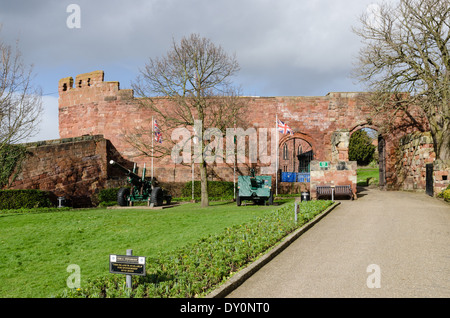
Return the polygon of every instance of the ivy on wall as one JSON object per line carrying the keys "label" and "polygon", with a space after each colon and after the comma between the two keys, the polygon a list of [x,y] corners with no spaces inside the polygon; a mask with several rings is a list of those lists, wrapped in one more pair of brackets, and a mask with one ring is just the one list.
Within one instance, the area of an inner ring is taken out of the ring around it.
{"label": "ivy on wall", "polygon": [[[12,184],[17,176],[20,172],[22,163],[26,156],[27,152],[25,147],[21,145],[4,145],[0,150],[0,189],[4,188],[5,186],[8,187]],[[12,176],[11,183],[10,180],[11,175]]]}

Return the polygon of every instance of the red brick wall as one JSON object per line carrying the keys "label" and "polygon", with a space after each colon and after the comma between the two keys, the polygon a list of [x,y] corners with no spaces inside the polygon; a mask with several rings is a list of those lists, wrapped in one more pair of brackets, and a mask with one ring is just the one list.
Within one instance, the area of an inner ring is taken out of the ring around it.
{"label": "red brick wall", "polygon": [[434,164],[434,195],[436,195],[447,188],[450,184],[450,167],[443,163],[439,161],[435,161]]}
{"label": "red brick wall", "polygon": [[[300,137],[310,143],[314,151],[314,159],[321,161],[348,161],[348,153],[343,142],[336,147],[331,144],[336,132],[352,132],[363,127],[380,127],[384,120],[373,116],[371,110],[363,100],[365,93],[330,93],[325,96],[313,97],[243,97],[248,103],[245,120],[252,128],[274,128],[276,115],[296,132],[296,137]],[[141,166],[145,163],[150,166],[150,158],[138,157],[136,150],[125,141],[124,136],[137,126],[150,127],[153,114],[148,110],[139,109],[132,90],[120,89],[118,82],[105,82],[102,70],[90,73],[78,75],[74,81],[70,76],[59,81],[59,129],[61,138],[75,137],[88,134],[92,135],[101,134],[112,143],[124,158],[136,162]],[[190,181],[192,175],[190,166],[175,165],[168,157],[164,159],[154,159],[155,175],[160,181],[175,182]],[[385,136],[387,155],[387,181],[395,184],[398,180],[395,175],[395,160],[391,159],[395,153],[398,140],[401,136],[415,130],[409,125],[404,125],[401,129]],[[211,173],[211,178],[233,180],[233,167],[229,165],[218,165]],[[399,122],[406,122],[407,117],[399,113],[397,117]],[[170,138],[170,132],[163,131],[163,136],[166,140]],[[287,137],[280,134],[280,146]],[[241,165],[242,174],[247,172],[247,166]],[[158,102],[167,103],[162,97]]]}
{"label": "red brick wall", "polygon": [[435,156],[436,158],[433,147],[433,141],[429,133],[421,133],[418,132],[406,135],[400,139],[397,154],[398,161],[396,166],[398,173],[399,183],[402,189],[407,190],[425,189],[426,181],[426,170],[425,168],[426,164],[435,162]]}
{"label": "red brick wall", "polygon": [[86,136],[80,137],[25,144],[28,153],[15,180],[12,184],[11,189],[39,189],[53,192],[55,196],[63,196],[70,200],[72,205],[76,207],[92,205],[92,195],[106,186],[108,178],[114,176],[107,164],[108,159],[112,158],[117,160],[118,155],[108,141],[101,136]]}
{"label": "red brick wall", "polygon": [[426,187],[426,165],[433,162],[433,176],[434,194],[438,194],[450,184],[450,168],[436,160],[436,156],[434,151],[432,138],[429,132],[422,133],[420,132],[415,132],[404,136],[399,141],[399,145],[397,149],[396,156],[397,160],[396,165],[397,188],[404,190],[424,190]]}
{"label": "red brick wall", "polygon": [[350,185],[355,198],[357,198],[356,194],[357,178],[357,165],[355,161],[351,161],[335,163],[330,162],[328,167],[324,168],[319,166],[319,161],[313,161],[311,164],[311,183],[310,181],[311,197],[316,199],[316,186],[331,186]]}
{"label": "red brick wall", "polygon": [[[52,191],[57,196],[65,196],[73,201],[74,206],[83,206],[92,204],[92,195],[107,186],[117,186],[124,183],[124,176],[107,164],[111,158],[132,169],[132,162],[136,162],[141,169],[145,162],[149,171],[151,159],[137,156],[136,150],[124,140],[124,136],[138,126],[150,128],[153,113],[139,107],[131,89],[120,89],[119,82],[105,82],[103,70],[77,75],[75,81],[70,77],[59,80],[59,131],[62,139],[31,144],[27,145],[29,154],[12,188],[21,189],[33,188]],[[350,184],[356,194],[356,165],[348,160],[347,140],[353,132],[363,127],[382,128],[383,118],[372,118],[370,110],[361,99],[365,93],[331,93],[321,97],[243,97],[248,103],[244,121],[254,128],[275,128],[276,115],[294,130],[294,136],[279,135],[280,147],[291,138],[302,139],[305,146],[309,144],[314,152],[314,161],[330,161],[330,169],[323,171],[312,168],[310,189],[314,193],[315,186],[321,184],[331,185]],[[409,117],[399,113],[395,119],[404,125],[383,135],[386,142],[386,177],[389,188],[424,189],[424,165],[435,159],[429,139],[417,148],[418,153],[411,152],[402,136],[408,136],[418,129],[408,123]],[[173,163],[170,158],[158,159],[154,158],[155,177],[162,182],[189,182],[192,177],[191,167]],[[234,181],[233,164],[216,164],[210,171],[210,179]],[[442,188],[448,185],[450,172],[447,167],[435,166],[435,184]],[[249,163],[236,166],[236,175],[249,173]],[[280,192],[292,190],[292,185],[280,185]],[[337,169],[339,162],[344,162],[346,169],[342,170]],[[163,138],[170,139],[170,131],[163,131]],[[197,166],[194,172],[195,180],[200,179]],[[169,104],[166,99],[160,98],[156,102]],[[424,123],[423,118],[413,115],[414,119]],[[422,124],[421,130],[426,130],[426,124]],[[262,166],[258,165],[257,174]]]}

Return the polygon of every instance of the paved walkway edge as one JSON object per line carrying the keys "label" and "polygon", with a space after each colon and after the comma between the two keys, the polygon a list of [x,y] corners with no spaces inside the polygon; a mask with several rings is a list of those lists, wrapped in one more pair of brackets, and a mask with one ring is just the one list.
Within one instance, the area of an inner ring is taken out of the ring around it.
{"label": "paved walkway edge", "polygon": [[340,204],[340,202],[334,202],[331,206],[324,211],[309,222],[286,237],[279,243],[260,258],[232,276],[229,280],[204,297],[207,298],[222,298],[229,294],[262,267],[280,253],[299,237],[318,222]]}

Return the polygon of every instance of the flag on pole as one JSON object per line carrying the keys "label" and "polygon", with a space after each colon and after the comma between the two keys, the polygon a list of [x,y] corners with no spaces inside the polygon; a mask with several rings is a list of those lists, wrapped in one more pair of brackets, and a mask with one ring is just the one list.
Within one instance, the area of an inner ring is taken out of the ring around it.
{"label": "flag on pole", "polygon": [[288,134],[293,135],[293,133],[290,127],[286,124],[278,119],[278,124],[277,122],[279,132],[283,133],[284,134]]}
{"label": "flag on pole", "polygon": [[162,138],[161,129],[160,131],[159,127],[157,123],[157,121],[155,118],[154,123],[154,137],[156,142],[162,143]]}

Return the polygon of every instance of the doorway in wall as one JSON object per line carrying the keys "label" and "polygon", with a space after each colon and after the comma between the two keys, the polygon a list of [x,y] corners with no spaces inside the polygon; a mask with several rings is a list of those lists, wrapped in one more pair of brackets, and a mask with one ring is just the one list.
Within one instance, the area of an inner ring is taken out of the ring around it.
{"label": "doorway in wall", "polygon": [[310,164],[313,159],[314,161],[314,154],[313,149],[310,143],[303,139],[294,137],[287,140],[280,146],[281,150],[280,152],[279,165],[281,172],[281,182],[310,182]]}

